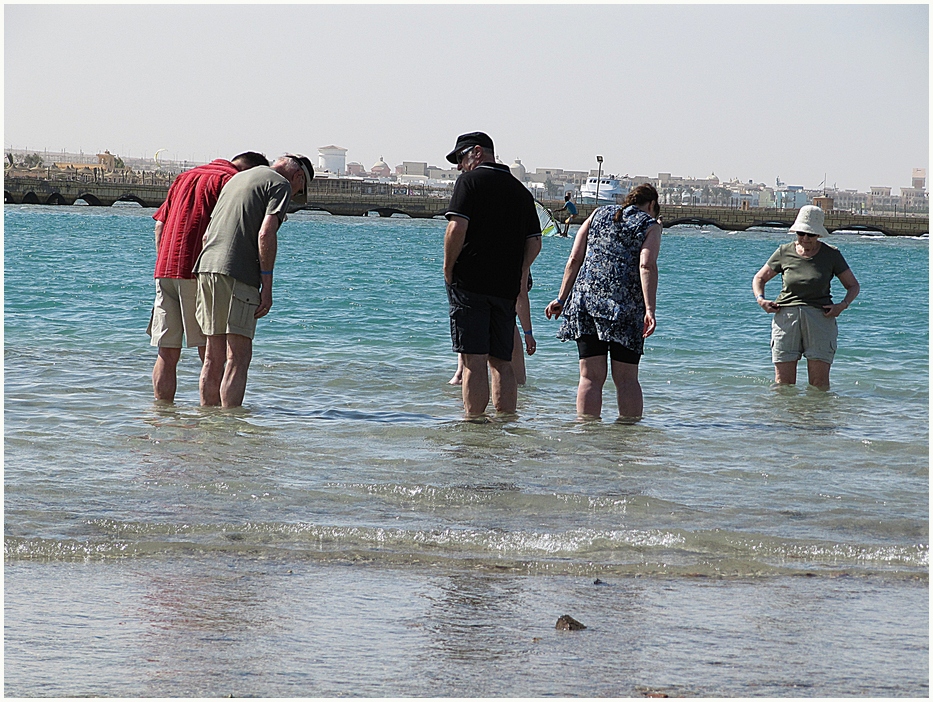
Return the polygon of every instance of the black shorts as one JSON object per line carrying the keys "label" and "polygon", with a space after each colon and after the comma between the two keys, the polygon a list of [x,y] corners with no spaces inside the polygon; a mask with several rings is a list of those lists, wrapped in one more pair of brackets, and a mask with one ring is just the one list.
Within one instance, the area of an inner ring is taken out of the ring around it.
{"label": "black shorts", "polygon": [[581,359],[598,356],[605,356],[608,350],[611,359],[618,362],[637,365],[642,355],[616,342],[608,342],[600,340],[596,334],[580,336],[577,340],[579,358]]}
{"label": "black shorts", "polygon": [[472,292],[447,284],[447,291],[449,303],[450,325],[453,350],[458,353],[475,354],[486,354],[507,361],[511,360],[514,345],[515,323],[515,300],[511,300]]}

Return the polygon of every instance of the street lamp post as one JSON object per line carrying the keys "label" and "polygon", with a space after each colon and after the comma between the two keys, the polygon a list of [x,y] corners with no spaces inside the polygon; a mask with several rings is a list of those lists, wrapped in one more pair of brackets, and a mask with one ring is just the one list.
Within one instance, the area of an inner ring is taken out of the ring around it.
{"label": "street lamp post", "polygon": [[601,179],[601,170],[603,161],[603,157],[600,155],[596,155],[596,159],[598,163],[598,174],[597,179],[595,200],[594,207],[598,207],[598,200],[599,190]]}

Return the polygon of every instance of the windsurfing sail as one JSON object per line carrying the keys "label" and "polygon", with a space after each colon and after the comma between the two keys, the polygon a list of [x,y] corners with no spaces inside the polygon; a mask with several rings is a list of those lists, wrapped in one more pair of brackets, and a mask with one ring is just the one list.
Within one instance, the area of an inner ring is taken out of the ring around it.
{"label": "windsurfing sail", "polygon": [[560,232],[560,226],[550,211],[535,199],[535,204],[541,230],[542,236],[558,236]]}

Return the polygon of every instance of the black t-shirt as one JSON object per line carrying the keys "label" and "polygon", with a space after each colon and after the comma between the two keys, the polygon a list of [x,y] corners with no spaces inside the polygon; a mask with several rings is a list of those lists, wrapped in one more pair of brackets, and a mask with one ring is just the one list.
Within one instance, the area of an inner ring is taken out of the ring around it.
{"label": "black t-shirt", "polygon": [[453,268],[454,285],[471,292],[509,299],[518,298],[526,238],[540,234],[540,227],[532,194],[510,172],[504,164],[484,163],[475,169],[461,174],[456,182],[446,215],[448,219],[454,215],[468,219],[468,226],[463,248]]}

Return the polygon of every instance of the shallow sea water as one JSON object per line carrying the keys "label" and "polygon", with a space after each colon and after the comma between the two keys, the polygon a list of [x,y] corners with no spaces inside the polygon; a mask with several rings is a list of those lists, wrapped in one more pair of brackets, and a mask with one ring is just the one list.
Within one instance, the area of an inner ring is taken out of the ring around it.
{"label": "shallow sea water", "polygon": [[[152,351],[144,332],[153,296],[152,210],[6,206],[5,224],[5,694],[9,696],[639,696],[656,692],[693,696],[926,696],[928,692],[928,241],[833,235],[863,287],[861,296],[842,317],[831,392],[771,387],[769,320],[751,299],[750,278],[788,233],[779,231],[732,233],[687,226],[666,230],[660,258],[659,326],[640,369],[647,414],[637,426],[613,422],[614,399],[607,387],[603,422],[575,422],[576,347],[558,342],[542,310],[555,293],[572,240],[549,237],[533,270],[532,306],[539,351],[527,360],[529,384],[519,391],[519,417],[480,424],[462,422],[459,389],[445,384],[455,368],[441,274],[443,222],[296,214],[281,228],[274,308],[260,323],[244,409],[230,412],[197,407],[197,355],[184,352],[174,407],[151,402]],[[577,633],[553,629],[559,615],[569,614],[589,627]]]}

